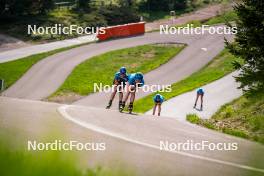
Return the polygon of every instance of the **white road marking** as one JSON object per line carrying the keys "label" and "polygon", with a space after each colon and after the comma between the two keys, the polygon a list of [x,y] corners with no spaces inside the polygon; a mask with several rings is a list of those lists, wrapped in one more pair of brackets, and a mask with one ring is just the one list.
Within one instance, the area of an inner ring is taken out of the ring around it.
{"label": "white road marking", "polygon": [[207,48],[200,48],[204,51],[207,51]]}
{"label": "white road marking", "polygon": [[[159,146],[154,145],[128,138],[125,136],[124,135],[112,132],[109,131],[105,129],[88,123],[80,120],[78,120],[70,116],[67,112],[67,108],[72,106],[70,105],[64,105],[58,108],[58,112],[66,119],[72,122],[90,130],[106,135],[116,138],[132,143],[146,147],[147,147],[161,151]],[[203,160],[220,164],[222,164],[235,167],[253,171],[264,173],[264,169],[261,169],[245,165],[243,165],[226,161],[224,161],[207,157],[196,155],[180,151],[173,151],[169,150],[165,152],[167,152],[179,154],[181,155],[190,157]]]}

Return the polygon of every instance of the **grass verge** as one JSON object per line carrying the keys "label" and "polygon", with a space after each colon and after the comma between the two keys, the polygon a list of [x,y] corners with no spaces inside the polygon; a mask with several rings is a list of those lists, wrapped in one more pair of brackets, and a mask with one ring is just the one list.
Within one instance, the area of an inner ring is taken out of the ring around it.
{"label": "grass verge", "polygon": [[13,175],[26,176],[30,175],[39,176],[46,176],[44,175],[52,176],[56,176],[60,175],[67,176],[120,176],[124,176],[135,175],[127,171],[123,168],[114,168],[102,167],[98,166],[93,168],[80,169],[80,167],[75,163],[79,163],[78,159],[76,155],[73,151],[44,151],[34,151],[34,152],[18,149],[9,144],[13,141],[8,142],[1,137],[0,146],[0,172],[2,176],[9,175]]}
{"label": "grass verge", "polygon": [[193,123],[223,132],[232,135],[239,137],[248,139],[259,142],[264,144],[264,92],[258,92],[253,95],[245,95],[223,106],[213,115],[211,119],[205,120],[198,117],[187,116],[187,120]]}
{"label": "grass verge", "polygon": [[153,44],[151,45],[146,45],[130,48],[112,51],[98,56],[93,57],[89,59],[78,65],[68,77],[61,87],[49,98],[50,101],[54,101],[59,97],[66,96],[73,93],[81,95],[87,95],[94,92],[94,85],[95,83],[99,85],[102,83],[102,85],[112,85],[114,73],[118,71],[121,66],[126,66],[129,73],[138,72],[146,73],[154,69],[167,62],[181,51],[184,47],[184,45],[172,44]]}
{"label": "grass verge", "polygon": [[31,67],[39,61],[45,58],[58,53],[61,52],[74,48],[84,45],[86,44],[80,44],[82,45],[78,45],[62,48],[58,49],[47,52],[42,53],[29,56],[16,60],[3,63],[0,63],[0,79],[3,79],[5,82],[5,89],[6,89],[16,82],[19,78],[23,76],[23,74],[27,72]]}
{"label": "grass verge", "polygon": [[[234,71],[233,64],[234,61],[238,61],[241,60],[237,58],[232,55],[225,49],[220,54],[204,67],[187,78],[176,83],[172,84],[172,91],[170,92],[163,92],[161,93],[167,100],[181,94],[195,89],[218,79]],[[153,105],[153,102],[152,97],[153,97],[155,93],[153,93],[141,99],[137,100],[134,104],[134,111],[139,113],[143,113],[151,109]]]}
{"label": "grass verge", "polygon": [[194,20],[182,25],[178,25],[175,27],[184,27],[188,25],[189,24],[191,25],[192,24],[194,28],[197,27],[201,27],[203,25],[214,25],[224,23],[235,21],[237,18],[237,17],[236,13],[232,10],[233,11],[228,11],[224,13],[211,18],[207,20],[202,21]]}

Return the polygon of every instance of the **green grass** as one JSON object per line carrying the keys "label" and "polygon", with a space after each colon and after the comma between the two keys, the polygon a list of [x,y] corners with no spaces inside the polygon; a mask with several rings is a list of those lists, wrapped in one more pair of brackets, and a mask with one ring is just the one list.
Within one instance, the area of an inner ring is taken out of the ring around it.
{"label": "green grass", "polygon": [[165,45],[144,45],[131,48],[124,49],[112,51],[89,59],[82,63],[77,66],[69,76],[63,84],[51,97],[51,99],[57,96],[64,95],[68,93],[75,93],[81,95],[87,95],[94,92],[94,83],[106,85],[112,85],[113,78],[114,74],[118,71],[121,66],[126,66],[129,73],[138,72],[146,73],[156,68],[165,63],[180,52],[185,46]]}
{"label": "green grass", "polygon": [[[234,71],[233,64],[234,61],[238,61],[241,60],[237,58],[232,55],[225,49],[220,54],[204,67],[200,70],[191,75],[187,78],[180,81],[176,83],[172,84],[172,91],[170,92],[163,92],[161,93],[164,97],[167,100],[183,93],[194,90],[195,89],[211,82],[221,78],[231,72]],[[155,93],[153,93],[141,99],[137,100],[134,104],[134,111],[139,113],[143,113],[151,109],[153,105],[153,102],[152,97],[153,97]]]}
{"label": "green grass", "polygon": [[259,142],[264,144],[264,95],[263,90],[262,92],[258,92],[253,95],[245,95],[227,104],[222,106],[212,117],[212,118],[207,120],[199,119],[195,121],[191,121],[190,118],[186,118],[191,122],[199,125],[207,127],[209,126],[213,129],[235,136],[248,139]]}
{"label": "green grass", "polygon": [[123,168],[114,168],[102,167],[98,166],[93,168],[80,169],[80,165],[79,167],[76,163],[80,163],[76,155],[73,151],[36,151],[32,152],[16,148],[9,144],[14,142],[13,141],[7,142],[1,138],[0,145],[0,172],[2,176],[13,176],[17,175],[22,176],[27,176],[31,175],[38,176],[59,176],[57,175],[66,176],[124,176],[135,175],[130,171],[128,171]]}
{"label": "green grass", "polygon": [[200,118],[195,114],[187,114],[186,119],[192,123],[197,124],[200,122]]}
{"label": "green grass", "polygon": [[189,23],[190,25],[192,24],[194,28],[197,27],[201,27],[203,25],[214,25],[224,23],[235,21],[237,18],[237,17],[236,13],[232,10],[233,11],[229,11],[222,14],[203,21],[195,20],[190,21],[185,24],[175,26],[178,28],[179,27],[186,27]]}
{"label": "green grass", "polygon": [[223,14],[212,18],[205,22],[203,23],[207,25],[212,25],[216,24],[229,22],[234,21],[237,19],[237,13],[236,15],[235,11],[229,11]]}
{"label": "green grass", "polygon": [[86,44],[76,45],[68,47],[58,49],[47,52],[42,53],[29,56],[16,60],[3,63],[0,63],[0,79],[3,79],[5,83],[5,89],[6,89],[16,82],[19,78],[23,76],[23,74],[27,71],[35,64],[39,61],[47,57],[55,54],[61,52],[87,44],[86,42]]}

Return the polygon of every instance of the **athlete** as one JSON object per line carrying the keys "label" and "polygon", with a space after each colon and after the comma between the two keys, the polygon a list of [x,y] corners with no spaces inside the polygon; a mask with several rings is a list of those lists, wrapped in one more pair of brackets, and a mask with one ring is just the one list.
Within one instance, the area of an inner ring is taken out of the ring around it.
{"label": "athlete", "polygon": [[204,90],[201,88],[200,87],[197,91],[197,93],[195,103],[193,108],[196,108],[197,102],[200,96],[201,102],[200,110],[203,110],[203,102]]}
{"label": "athlete", "polygon": [[158,108],[158,116],[160,116],[161,110],[161,104],[163,103],[164,99],[164,97],[162,95],[158,94],[157,94],[153,97],[154,105],[155,103],[153,110],[153,115],[155,115],[156,109],[157,106]]}
{"label": "athlete", "polygon": [[126,87],[126,96],[124,98],[122,103],[120,107],[120,111],[121,113],[124,109],[127,101],[130,95],[130,102],[128,108],[129,113],[131,113],[133,109],[133,105],[135,98],[135,94],[138,88],[144,86],[144,77],[142,73],[138,72],[139,73],[135,73],[128,76],[128,83]]}
{"label": "athlete", "polygon": [[119,72],[116,73],[114,77],[113,86],[114,84],[114,90],[111,95],[108,105],[106,108],[107,109],[109,109],[111,106],[117,92],[119,92],[119,108],[118,106],[119,110],[122,102],[123,96],[123,90],[125,86],[127,81],[128,81],[128,77],[126,68],[125,67],[121,67],[119,71]]}

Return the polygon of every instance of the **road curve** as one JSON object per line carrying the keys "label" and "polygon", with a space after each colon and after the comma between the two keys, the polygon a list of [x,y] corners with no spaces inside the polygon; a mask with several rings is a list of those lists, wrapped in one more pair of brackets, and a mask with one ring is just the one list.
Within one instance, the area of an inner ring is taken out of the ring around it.
{"label": "road curve", "polygon": [[[145,80],[146,84],[151,85],[170,85],[192,74],[200,69],[210,61],[224,48],[224,36],[219,35],[206,35],[201,37],[197,38],[193,36],[195,38],[185,41],[179,40],[179,38],[172,38],[174,42],[181,42],[188,43],[188,46],[180,53],[174,58],[167,63],[161,66],[156,69],[151,71],[145,75]],[[103,92],[95,93],[88,96],[80,100],[75,102],[74,104],[81,105],[97,107],[104,107],[108,101],[110,95]],[[140,91],[136,96],[137,99],[145,96],[153,92],[146,92]],[[114,106],[115,108],[117,103],[117,99],[115,99]],[[208,49],[205,52],[202,48]],[[225,36],[225,37],[230,38],[232,36]]]}
{"label": "road curve", "polygon": [[[169,143],[179,143],[188,141],[192,141],[194,143],[198,143],[202,141],[207,141],[214,144],[221,143],[238,143],[238,150],[229,151],[211,150],[208,149],[204,150],[176,150],[162,151],[172,153],[171,157],[177,158],[181,158],[181,162],[188,164],[189,159],[192,159],[193,165],[196,162],[202,162],[204,167],[208,168],[208,165],[213,165],[211,169],[215,167],[220,167],[224,170],[218,174],[229,175],[231,171],[239,170],[240,174],[244,172],[260,173],[264,173],[264,165],[257,163],[264,161],[261,156],[254,156],[254,161],[248,157],[252,154],[252,150],[260,155],[264,153],[264,148],[262,145],[251,142],[219,133],[206,129],[198,128],[195,126],[189,125],[186,123],[181,123],[172,119],[164,117],[157,118],[153,118],[153,116],[141,116],[122,114],[117,111],[111,111],[103,109],[77,106],[70,106],[66,105],[58,108],[59,111],[64,118],[78,125],[93,131],[134,144],[143,146],[147,149],[148,148],[154,149],[158,152],[160,152],[160,141],[169,141]],[[198,168],[192,167],[192,170],[200,170],[198,169],[207,170],[204,168]]]}
{"label": "road curve", "polygon": [[[85,125],[81,125],[62,116],[57,112],[57,108],[61,109],[59,104],[28,100],[16,99],[4,97],[0,97],[0,132],[5,131],[14,141],[19,142],[24,146],[28,140],[47,141],[47,135],[52,131],[63,135],[63,141],[75,140],[82,143],[93,142],[105,142],[107,147],[106,151],[100,152],[75,151],[81,157],[78,162],[91,168],[91,164],[106,167],[114,168],[114,166],[120,167],[120,162],[123,168],[133,171],[134,175],[170,176],[181,175],[212,175],[217,176],[228,175],[263,175],[262,171],[264,168],[263,161],[263,154],[264,150],[263,145],[227,135],[185,123],[177,121],[171,118],[162,117],[160,118],[155,118],[151,116],[137,116],[122,114],[116,111],[77,106],[69,107],[64,109],[69,116]],[[215,143],[220,142],[238,142],[238,151],[192,151],[174,152],[160,151],[156,148],[150,147],[159,145],[159,140],[167,140],[170,142],[185,142],[192,139],[195,143],[204,140]],[[62,139],[57,136],[57,140]]]}
{"label": "road curve", "polygon": [[[48,43],[40,44],[29,46],[25,46],[21,48],[13,49],[7,51],[0,52],[0,63],[8,62],[11,61],[19,59],[35,54],[37,54],[50,51],[61,48],[73,46],[91,42],[96,41],[96,35],[85,35],[87,36],[77,37],[78,38],[69,39],[58,41]],[[0,39],[1,41],[1,37],[0,35]],[[1,51],[1,47],[0,50]]]}
{"label": "road curve", "polygon": [[[40,100],[47,97],[57,90],[74,68],[77,65],[93,56],[101,54],[109,51],[141,45],[153,43],[170,42],[188,43],[188,47],[181,53],[166,64],[155,70],[146,75],[146,82],[156,84],[170,84],[191,74],[196,71],[207,63],[223,49],[224,45],[224,35],[213,35],[209,34],[199,35],[161,35],[158,33],[147,33],[147,34],[140,36],[104,42],[94,43],[59,53],[42,60],[36,64],[20,79],[12,86],[3,93],[4,96],[37,100]],[[86,105],[103,106],[105,103],[105,95],[95,94],[77,103]],[[209,49],[206,52],[200,49],[204,47]],[[94,96],[98,96],[97,102],[94,102]],[[139,97],[144,96],[144,94],[139,94]],[[93,99],[93,103],[89,102]],[[228,38],[232,36],[225,36]]]}
{"label": "road curve", "polygon": [[[227,103],[238,97],[242,96],[242,90],[238,89],[239,85],[235,80],[234,76],[238,75],[238,71],[236,71],[218,80],[208,84],[202,87],[205,91],[204,100],[204,106],[202,112],[200,109],[200,99],[197,105],[197,109],[194,109],[193,107],[196,96],[196,90],[185,93],[175,97],[166,101],[162,105],[162,116],[170,117],[175,118],[181,121],[186,121],[186,114],[197,114],[200,118],[207,119],[211,117],[222,105]],[[145,114],[152,114],[152,110],[150,110]]]}

